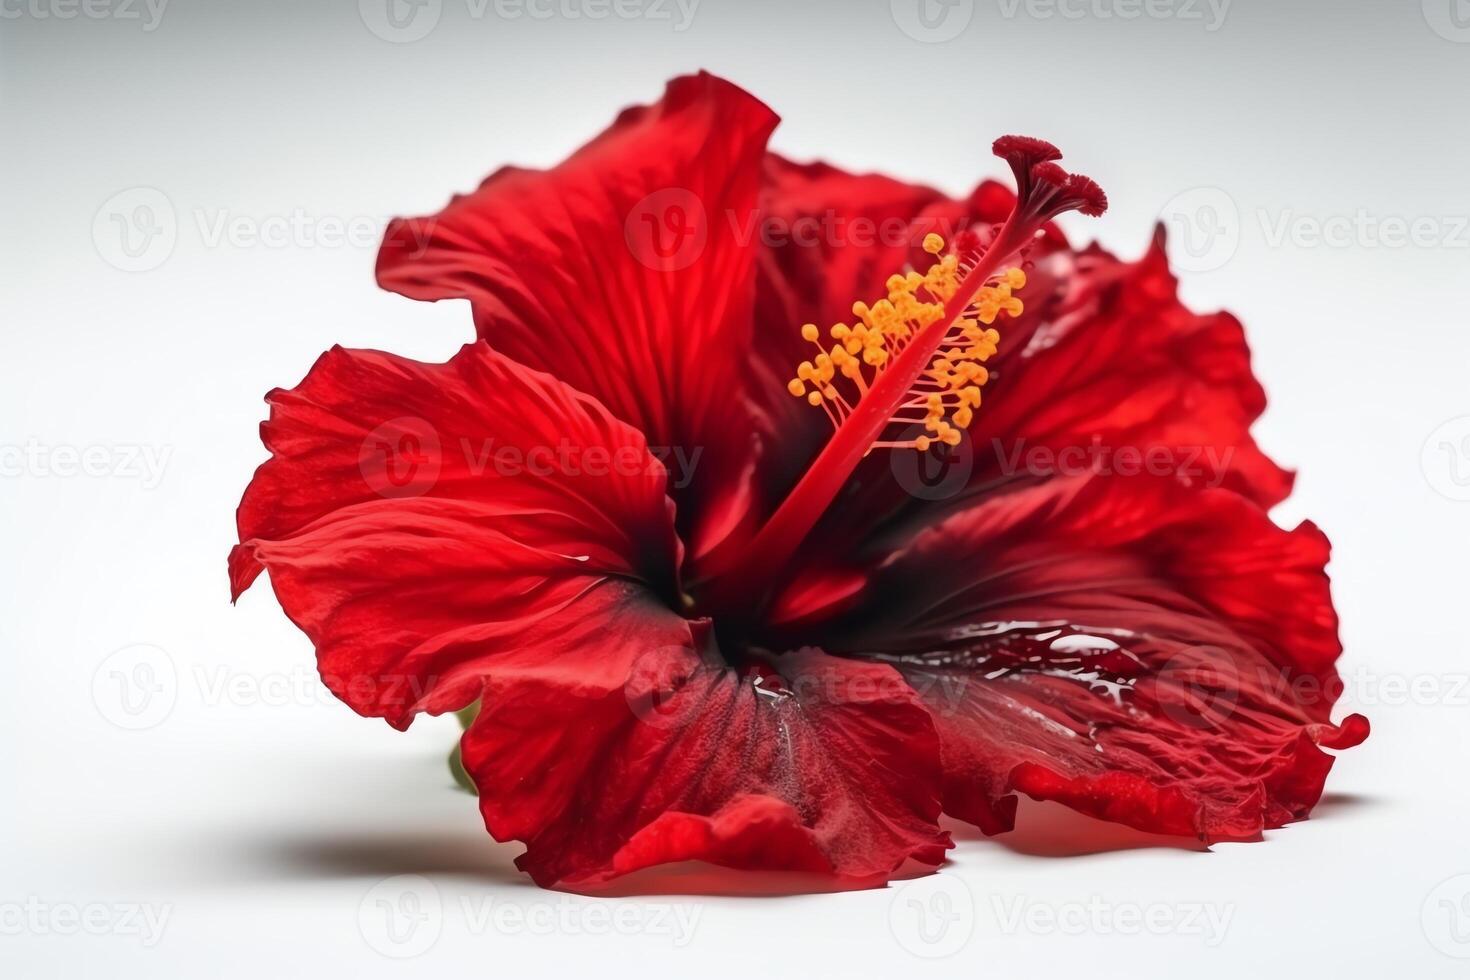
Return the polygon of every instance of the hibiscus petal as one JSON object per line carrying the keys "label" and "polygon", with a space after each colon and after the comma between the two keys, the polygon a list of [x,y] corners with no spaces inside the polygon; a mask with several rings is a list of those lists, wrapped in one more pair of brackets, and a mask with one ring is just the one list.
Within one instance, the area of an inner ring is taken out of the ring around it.
{"label": "hibiscus petal", "polygon": [[938,743],[932,725],[908,686],[888,666],[840,660],[811,650],[785,655],[772,672],[741,673],[725,665],[711,646],[707,625],[667,614],[587,618],[566,653],[544,669],[495,670],[485,692],[483,709],[461,742],[464,765],[478,786],[486,825],[497,839],[522,839],[529,849],[517,862],[541,885],[588,886],[652,865],[697,859],[734,868],[820,872],[847,886],[874,885],[910,859],[936,865],[951,842],[938,827]]}
{"label": "hibiscus petal", "polygon": [[651,595],[674,596],[679,552],[663,467],[650,456],[641,433],[610,416],[596,401],[476,343],[443,364],[425,364],[378,352],[335,349],[324,355],[298,387],[268,395],[272,413],[261,434],[273,457],[259,468],[237,512],[240,540],[229,560],[236,598],[265,567],[284,611],[312,638],[325,683],[355,710],[405,728],[416,711],[462,708],[477,696],[488,659],[500,653],[536,657],[587,591],[610,578],[637,583]]}
{"label": "hibiscus petal", "polygon": [[[973,487],[1011,476],[1028,465],[1024,453],[1047,449],[1044,466],[1061,470],[1065,461],[1054,454],[1071,451],[1073,472],[1086,465],[1127,476],[1122,467],[1171,471],[1197,484],[1231,488],[1269,507],[1288,496],[1293,477],[1263,454],[1248,431],[1267,405],[1264,391],[1252,372],[1250,352],[1240,322],[1228,313],[1196,314],[1181,304],[1166,258],[1163,226],[1159,227],[1146,254],[1137,263],[1124,263],[1095,246],[1080,253],[1060,251],[1039,258],[1023,296],[1030,312],[1002,329],[1002,343],[973,433],[977,441]],[[1109,447],[1114,452],[1092,455],[1093,447]],[[1120,446],[1133,455],[1118,457]]]}
{"label": "hibiscus petal", "polygon": [[730,83],[704,73],[673,80],[659,104],[625,110],[605,133],[548,172],[507,168],[430,218],[393,221],[387,231],[376,268],[380,285],[416,299],[469,298],[478,333],[498,350],[598,398],[614,415],[644,432],[652,445],[703,454],[688,491],[676,486],[676,498],[701,500],[700,507],[680,506],[680,520],[696,557],[741,525],[754,505],[751,493],[752,420],[744,413],[732,364],[749,346],[754,225],[761,157],[777,118],[765,105]]}
{"label": "hibiscus petal", "polygon": [[872,617],[841,648],[895,662],[930,707],[942,739],[946,811],[994,834],[1013,826],[1016,790],[1145,830],[1215,839],[1241,839],[1306,816],[1319,797],[1331,760],[1318,746],[1349,747],[1367,736],[1367,721],[1356,715],[1335,727],[1329,716],[1342,687],[1332,666],[1340,650],[1324,566],[1329,551],[1325,537],[1309,523],[1289,532],[1276,527],[1257,505],[1229,491],[1190,489],[1169,478],[1091,478],[1046,481],[1001,492],[925,532],[883,565],[867,605]]}

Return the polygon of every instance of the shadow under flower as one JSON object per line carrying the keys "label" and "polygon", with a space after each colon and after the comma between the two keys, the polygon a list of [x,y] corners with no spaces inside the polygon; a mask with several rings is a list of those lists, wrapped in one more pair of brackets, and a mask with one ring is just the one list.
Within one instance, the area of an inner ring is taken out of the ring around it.
{"label": "shadow under flower", "polygon": [[[454,792],[457,805],[445,808],[441,818],[428,821],[436,826],[413,831],[382,827],[295,829],[239,841],[234,857],[258,874],[279,878],[380,878],[406,874],[432,875],[535,890],[535,883],[515,867],[514,858],[525,850],[519,842],[497,843],[487,835],[472,809],[457,804],[465,798]],[[989,838],[975,827],[945,818],[943,825],[954,837],[957,853],[975,854],[977,848],[996,845],[1016,854],[1042,858],[1071,858],[1138,849],[1208,852],[1208,846],[1195,839],[1153,834],[1085,816],[1058,804],[1033,801],[1023,796],[1019,801],[1015,831]],[[645,869],[597,886],[557,889],[598,899],[654,896],[767,897],[796,896],[885,887],[885,879],[835,881],[822,875],[796,872],[738,871],[693,861]],[[1325,794],[1316,815],[1338,817],[1381,802],[1375,798],[1349,794]],[[933,873],[930,867],[911,862],[891,878],[899,881]]]}

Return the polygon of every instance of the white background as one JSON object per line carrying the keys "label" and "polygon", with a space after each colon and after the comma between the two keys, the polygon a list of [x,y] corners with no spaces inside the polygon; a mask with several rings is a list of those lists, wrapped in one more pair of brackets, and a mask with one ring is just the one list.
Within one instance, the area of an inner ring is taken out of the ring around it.
{"label": "white background", "polygon": [[[449,976],[908,976],[1463,976],[1470,953],[1470,877],[1466,837],[1470,732],[1464,621],[1470,485],[1467,308],[1470,36],[1447,3],[1156,2],[1145,10],[1124,0],[934,5],[927,29],[904,0],[789,4],[702,0],[691,13],[650,0],[630,19],[583,0],[526,8],[431,0],[396,38],[375,1],[222,3],[6,0],[0,10],[1,443],[7,468],[0,481],[1,784],[0,967],[8,977],[387,976],[414,970]],[[990,841],[963,830],[942,875],[882,890],[831,895],[707,897],[697,876],[667,886],[695,894],[587,899],[538,890],[510,866],[518,847],[488,840],[471,798],[453,790],[443,765],[454,721],[424,718],[406,735],[355,716],[314,684],[309,647],[261,586],[230,607],[223,559],[234,539],[233,507],[262,453],[255,431],[266,389],[292,385],[333,342],[442,359],[470,335],[466,308],[416,304],[375,290],[371,273],[377,235],[389,215],[428,213],[502,163],[551,164],[597,131],[624,104],[656,98],[666,77],[703,66],[733,78],[783,114],[776,149],[933,183],[955,193],[1001,168],[985,149],[1011,130],[1050,138],[1108,189],[1114,209],[1068,229],[1134,257],[1159,216],[1195,234],[1196,253],[1177,252],[1189,303],[1242,316],[1273,406],[1256,430],[1267,449],[1301,474],[1281,522],[1312,516],[1332,537],[1349,709],[1370,714],[1373,738],[1341,758],[1315,818],[1255,842],[1202,851],[1023,803],[1019,832]],[[150,203],[173,246],[126,257],[111,215],[135,215]],[[418,899],[422,918],[403,944],[385,931],[384,913]],[[69,473],[66,452],[91,450],[94,475]],[[1420,242],[1393,245],[1393,224],[1419,220]],[[297,217],[284,243],[255,241]],[[138,913],[164,917],[159,933],[143,932]],[[118,681],[151,678],[152,700]]]}

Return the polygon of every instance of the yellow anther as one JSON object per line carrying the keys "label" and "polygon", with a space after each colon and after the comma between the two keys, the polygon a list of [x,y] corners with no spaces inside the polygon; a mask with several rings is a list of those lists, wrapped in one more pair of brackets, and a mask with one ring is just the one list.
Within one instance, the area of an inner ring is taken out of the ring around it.
{"label": "yellow anther", "polygon": [[878,442],[887,447],[911,446],[923,452],[937,443],[957,445],[975,418],[981,402],[981,389],[991,374],[982,364],[998,352],[999,332],[989,326],[1003,315],[1017,317],[1025,307],[1012,293],[1026,284],[1027,277],[1020,268],[1008,268],[992,276],[974,292],[974,299],[959,312],[945,309],[961,288],[963,275],[958,254],[941,255],[947,245],[941,235],[931,233],[924,236],[921,247],[935,259],[925,271],[911,269],[889,276],[884,282],[886,294],[870,304],[861,300],[851,303],[852,322],[830,325],[831,350],[823,349],[821,330],[812,322],[801,325],[801,338],[818,346],[812,360],[802,362],[787,387],[791,394],[817,406],[825,405],[835,424],[841,424],[856,402],[868,394],[889,363],[901,357],[915,337],[936,323],[950,323],[918,381],[894,410],[893,423],[922,424],[925,433],[906,441]]}

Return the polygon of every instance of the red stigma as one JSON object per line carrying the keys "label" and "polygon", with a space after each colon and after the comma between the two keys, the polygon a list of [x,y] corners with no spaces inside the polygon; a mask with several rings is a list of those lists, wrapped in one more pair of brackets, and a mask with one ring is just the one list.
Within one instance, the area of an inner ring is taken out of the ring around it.
{"label": "red stigma", "polygon": [[1075,208],[1082,214],[1095,217],[1105,212],[1108,206],[1107,196],[1100,186],[1091,178],[1078,174],[1071,174],[1063,187],[1069,196],[1079,201]]}

